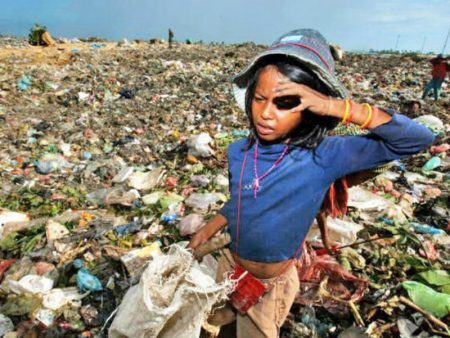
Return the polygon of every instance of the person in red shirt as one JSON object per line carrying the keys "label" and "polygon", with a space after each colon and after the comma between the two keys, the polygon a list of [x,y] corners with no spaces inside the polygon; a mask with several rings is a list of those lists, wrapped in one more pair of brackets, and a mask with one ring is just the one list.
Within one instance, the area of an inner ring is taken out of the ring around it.
{"label": "person in red shirt", "polygon": [[442,54],[438,54],[436,58],[431,59],[430,62],[433,66],[432,73],[432,79],[428,83],[425,88],[421,99],[425,99],[430,91],[433,89],[435,102],[439,99],[442,84],[446,76],[446,72],[450,72],[450,65],[446,61]]}

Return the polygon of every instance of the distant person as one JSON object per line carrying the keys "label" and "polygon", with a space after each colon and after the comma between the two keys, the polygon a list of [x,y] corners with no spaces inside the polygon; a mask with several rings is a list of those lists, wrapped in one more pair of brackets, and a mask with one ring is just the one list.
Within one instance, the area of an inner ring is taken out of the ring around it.
{"label": "distant person", "polygon": [[168,38],[169,48],[172,48],[172,46],[174,35],[173,31],[170,28],[168,31]]}
{"label": "distant person", "polygon": [[405,114],[409,116],[410,117],[417,117],[422,107],[420,101],[414,100],[411,101],[407,103],[409,104],[406,105]]}
{"label": "distant person", "polygon": [[436,58],[431,59],[430,62],[433,66],[432,73],[432,79],[428,83],[425,88],[421,99],[426,99],[430,91],[433,90],[434,94],[434,100],[436,101],[439,99],[442,85],[446,76],[446,72],[450,72],[450,65],[446,61],[442,54],[438,54]]}

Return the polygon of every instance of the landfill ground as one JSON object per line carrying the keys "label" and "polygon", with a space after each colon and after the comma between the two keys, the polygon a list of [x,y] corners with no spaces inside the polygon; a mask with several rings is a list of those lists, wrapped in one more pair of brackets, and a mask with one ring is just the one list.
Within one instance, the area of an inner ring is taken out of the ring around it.
{"label": "landfill ground", "polygon": [[[32,47],[23,39],[0,36],[0,337],[106,337],[115,313],[129,287],[137,283],[147,263],[164,255],[171,244],[186,240],[226,201],[228,192],[226,150],[228,144],[247,135],[246,115],[237,107],[233,99],[230,78],[245,66],[250,58],[267,47],[250,43],[237,45],[175,43],[171,49],[164,43],[126,40],[119,42],[58,40],[56,47]],[[433,147],[410,158],[392,163],[384,173],[350,191],[349,210],[342,223],[330,219],[331,239],[338,245],[367,241],[330,255],[308,257],[316,270],[302,281],[302,289],[281,332],[281,337],[401,337],[406,338],[449,337],[450,285],[449,137],[450,88],[445,84],[439,102],[427,97],[418,113],[407,113],[408,102],[419,99],[431,72],[428,55],[406,54],[346,54],[337,64],[337,74],[355,100],[395,109],[419,120],[436,134]],[[316,232],[309,235],[310,244],[318,248],[321,244]],[[213,335],[214,329],[204,328],[202,336]],[[209,266],[214,266],[214,260],[209,257]]]}

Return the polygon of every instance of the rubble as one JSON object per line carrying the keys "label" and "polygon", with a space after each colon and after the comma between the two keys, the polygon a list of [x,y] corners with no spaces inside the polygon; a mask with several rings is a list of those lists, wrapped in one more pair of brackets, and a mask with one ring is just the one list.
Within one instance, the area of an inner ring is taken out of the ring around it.
{"label": "rubble", "polygon": [[[55,336],[107,336],[109,329],[114,335],[122,329],[110,324],[124,318],[124,307],[132,305],[129,292],[140,288],[141,278],[152,262],[165,260],[172,244],[189,239],[225,202],[228,189],[226,149],[231,142],[248,135],[245,114],[235,105],[229,80],[254,55],[266,47],[253,44],[230,45],[172,44],[125,40],[115,43],[101,40],[55,39],[59,48],[29,47],[24,39],[0,36],[0,334]],[[282,329],[281,337],[430,337],[446,330],[426,315],[439,316],[442,323],[450,318],[445,304],[434,310],[436,293],[444,303],[450,293],[448,270],[450,257],[449,164],[449,88],[444,86],[440,102],[426,100],[415,118],[433,131],[437,139],[430,149],[405,160],[393,162],[387,171],[374,179],[349,191],[349,212],[344,219],[330,220],[331,239],[336,247],[357,244],[320,256],[312,249],[303,257],[311,263],[298,267],[307,282],[302,283],[302,290],[286,324]],[[337,65],[337,73],[355,100],[403,111],[409,102],[420,97],[429,74],[428,55],[357,54],[346,52]],[[408,293],[415,282],[427,288],[420,301]],[[308,237],[309,245],[321,246],[319,231],[314,227]],[[401,297],[419,307],[420,311],[406,304]],[[195,333],[199,330],[199,318],[195,318]]]}

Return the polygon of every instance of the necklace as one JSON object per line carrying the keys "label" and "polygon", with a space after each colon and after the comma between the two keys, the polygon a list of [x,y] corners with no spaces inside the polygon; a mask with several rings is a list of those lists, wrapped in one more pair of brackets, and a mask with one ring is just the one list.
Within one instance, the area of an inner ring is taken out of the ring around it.
{"label": "necklace", "polygon": [[267,171],[260,176],[258,176],[257,167],[258,150],[259,142],[257,139],[255,143],[254,156],[254,186],[253,184],[254,192],[254,197],[256,200],[257,196],[257,191],[259,190],[260,186],[260,182],[276,168],[281,162],[287,153],[288,149],[288,144],[286,144],[283,150],[281,155],[278,158]]}

